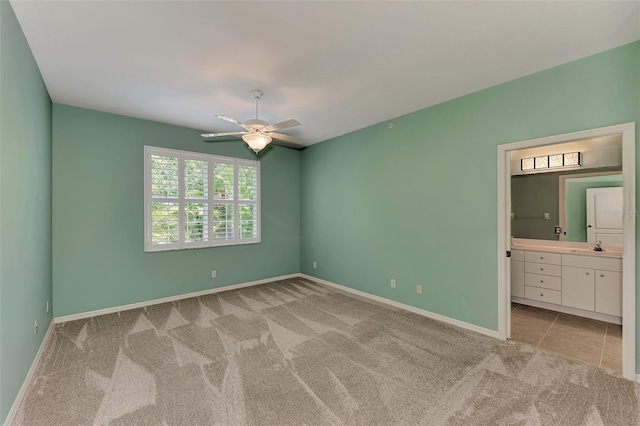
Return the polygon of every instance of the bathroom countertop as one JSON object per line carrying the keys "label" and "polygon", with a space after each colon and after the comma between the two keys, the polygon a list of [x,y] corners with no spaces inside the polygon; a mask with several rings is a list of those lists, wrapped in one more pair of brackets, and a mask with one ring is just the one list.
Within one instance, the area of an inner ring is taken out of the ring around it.
{"label": "bathroom countertop", "polygon": [[511,243],[511,250],[539,251],[547,253],[575,254],[581,256],[587,256],[608,257],[616,259],[622,259],[622,251],[620,250],[605,249],[602,251],[594,251],[588,248],[566,247],[558,247],[529,244],[523,244]]}

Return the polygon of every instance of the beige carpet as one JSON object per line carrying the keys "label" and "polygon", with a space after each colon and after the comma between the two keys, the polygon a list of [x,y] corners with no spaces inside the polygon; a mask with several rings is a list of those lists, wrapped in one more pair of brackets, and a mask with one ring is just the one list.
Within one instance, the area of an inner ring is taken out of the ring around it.
{"label": "beige carpet", "polygon": [[372,303],[302,279],[293,279],[57,325],[17,416],[14,425],[254,425],[391,424],[458,425],[638,425],[640,387],[605,370],[565,359],[514,342],[502,342],[381,304]]}

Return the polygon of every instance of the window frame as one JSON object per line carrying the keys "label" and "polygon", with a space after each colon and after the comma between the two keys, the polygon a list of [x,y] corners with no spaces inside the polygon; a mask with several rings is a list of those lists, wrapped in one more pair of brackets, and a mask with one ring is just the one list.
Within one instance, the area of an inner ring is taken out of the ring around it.
{"label": "window frame", "polygon": [[[261,175],[260,160],[251,160],[180,150],[144,145],[144,252],[155,252],[251,244],[261,243]],[[178,157],[178,198],[153,197],[151,189],[151,155]],[[179,218],[178,222],[179,232],[178,242],[163,244],[153,243],[151,225],[151,206],[153,202],[178,202]],[[199,241],[187,242],[185,234],[185,206],[189,203],[207,203],[207,231],[208,241]],[[187,198],[185,192],[184,160],[207,161],[207,198]],[[219,163],[232,164],[234,177],[233,188],[234,195],[233,200],[221,200],[214,198],[213,183],[213,166],[215,162]],[[233,206],[233,239],[227,240],[213,240],[213,204],[229,204]],[[255,200],[240,200],[238,176],[240,166],[256,167],[256,195]],[[257,230],[255,238],[240,238],[240,205],[256,204],[256,224]]]}

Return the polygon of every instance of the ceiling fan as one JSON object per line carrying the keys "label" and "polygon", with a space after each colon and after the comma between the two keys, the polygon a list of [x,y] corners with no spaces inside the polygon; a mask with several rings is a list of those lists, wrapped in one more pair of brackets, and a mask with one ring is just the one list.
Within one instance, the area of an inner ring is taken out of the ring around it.
{"label": "ceiling fan", "polygon": [[274,144],[298,149],[303,148],[303,141],[291,136],[279,133],[275,133],[275,131],[296,127],[302,124],[294,119],[284,121],[271,125],[266,121],[258,119],[258,107],[259,101],[263,95],[262,90],[252,90],[251,93],[254,97],[256,102],[256,118],[247,120],[243,123],[239,121],[224,115],[216,115],[216,117],[223,120],[234,124],[246,130],[242,131],[201,134],[201,136],[206,139],[224,136],[238,135],[242,135],[242,139],[247,143],[252,150],[258,153],[273,141]]}

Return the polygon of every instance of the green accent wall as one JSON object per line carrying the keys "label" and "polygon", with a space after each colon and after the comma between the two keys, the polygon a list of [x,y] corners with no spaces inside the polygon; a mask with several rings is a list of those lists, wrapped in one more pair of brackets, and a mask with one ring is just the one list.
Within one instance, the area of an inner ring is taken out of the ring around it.
{"label": "green accent wall", "polygon": [[[640,120],[640,41],[509,82],[314,145],[303,151],[301,161],[301,272],[493,330],[498,328],[497,215],[497,146],[506,143]],[[416,284],[422,284],[423,295],[416,295]],[[390,279],[397,279],[397,289],[390,289]]]}
{"label": "green accent wall", "polygon": [[584,178],[566,179],[565,184],[566,226],[566,241],[587,242],[586,221],[586,188],[619,187],[623,186],[623,180],[622,175],[618,175],[585,177]]}
{"label": "green accent wall", "polygon": [[[52,300],[51,251],[51,102],[36,63],[10,4],[2,0],[0,6],[0,259],[0,422],[4,421],[33,361],[52,318],[52,312],[46,313],[46,302]],[[37,319],[39,327],[38,333],[34,335],[34,323]]]}
{"label": "green accent wall", "polygon": [[[143,146],[147,145],[250,159],[256,158],[243,141],[205,143],[200,136],[201,131],[69,106],[53,104],[53,285],[56,317],[117,306],[299,272],[300,216],[299,151],[274,146],[261,153],[262,242],[257,244],[148,253],[144,252],[144,165]],[[217,270],[217,278],[211,278],[211,270]]]}

